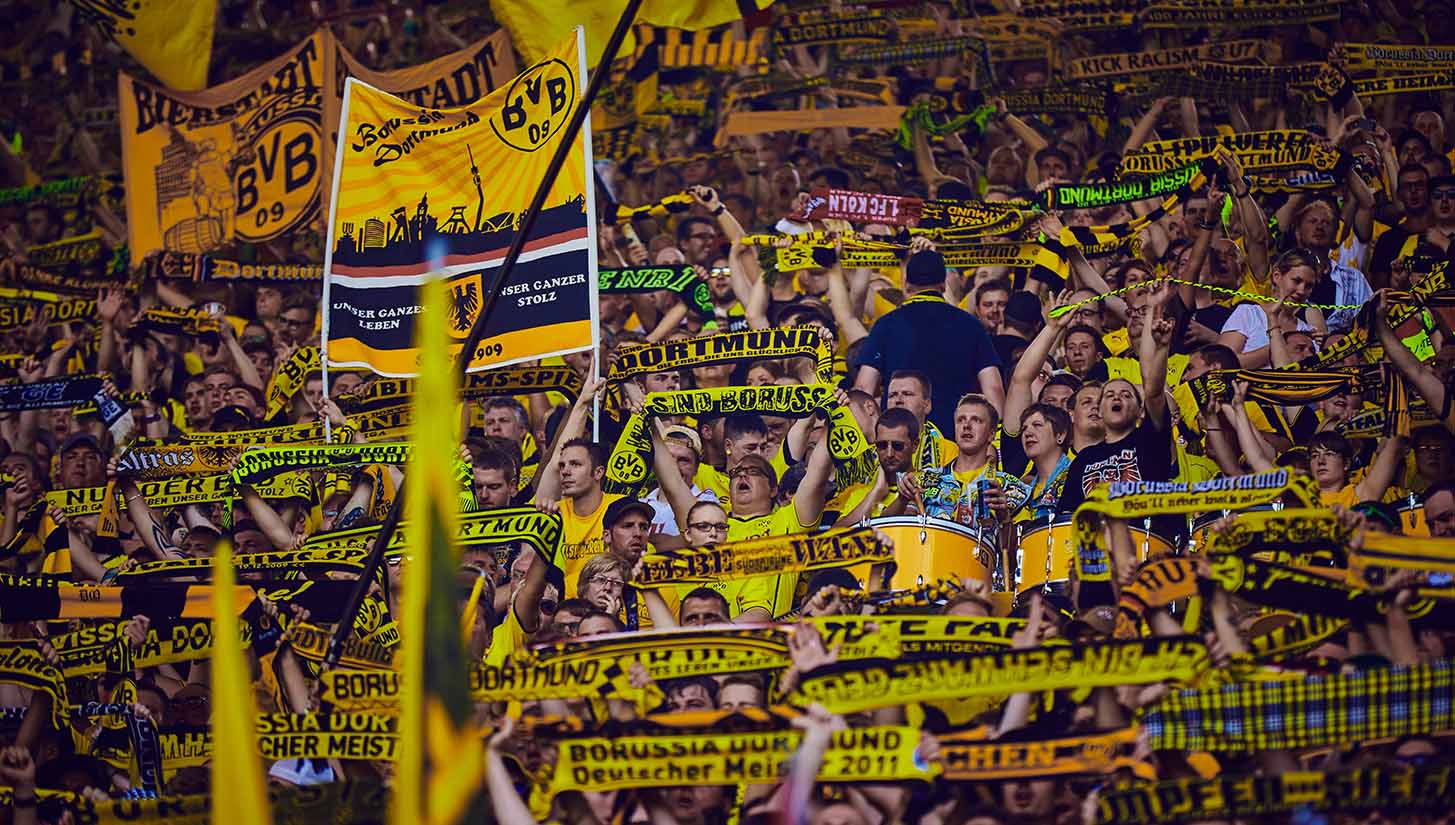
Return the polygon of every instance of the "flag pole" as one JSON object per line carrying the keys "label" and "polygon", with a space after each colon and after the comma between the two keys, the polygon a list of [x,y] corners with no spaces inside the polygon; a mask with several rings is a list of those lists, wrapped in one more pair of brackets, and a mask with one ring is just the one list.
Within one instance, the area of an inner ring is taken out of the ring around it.
{"label": "flag pole", "polygon": [[[462,384],[467,374],[472,354],[484,338],[486,325],[495,305],[517,262],[527,238],[564,163],[617,54],[638,13],[643,0],[627,0],[624,10],[607,42],[596,68],[592,73],[581,101],[567,124],[553,156],[527,210],[523,215],[495,280],[483,298],[480,311],[461,350],[458,363],[458,379]],[[369,555],[332,636],[323,664],[325,669],[336,668],[343,642],[347,639],[371,583],[377,575],[402,514],[406,486],[401,482]]]}

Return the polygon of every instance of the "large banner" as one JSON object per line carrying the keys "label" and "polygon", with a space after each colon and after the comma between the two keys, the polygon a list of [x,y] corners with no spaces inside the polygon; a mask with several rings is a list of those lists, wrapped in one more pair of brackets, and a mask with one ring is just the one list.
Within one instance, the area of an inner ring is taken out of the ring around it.
{"label": "large banner", "polygon": [[352,56],[341,44],[337,45],[324,106],[323,122],[329,130],[323,145],[325,154],[323,192],[331,192],[331,173],[334,166],[333,153],[337,140],[345,83],[348,77],[355,77],[378,89],[401,97],[420,107],[435,108],[453,108],[473,103],[511,80],[518,72],[515,55],[508,32],[503,28],[460,50],[420,65],[382,72],[369,69]]}
{"label": "large banner", "polygon": [[160,250],[193,253],[208,252],[235,241],[262,242],[285,235],[317,218],[320,210],[323,93],[333,46],[331,34],[321,29],[289,52],[225,84],[198,92],[178,92],[143,82],[124,73],[119,75],[119,99],[131,263],[138,266],[149,252]]}
{"label": "large banner", "polygon": [[[454,108],[424,108],[352,78],[346,83],[326,249],[324,345],[329,366],[366,367],[389,377],[414,375],[417,368],[414,322],[420,308],[418,286],[434,272],[446,276],[451,302],[449,330],[458,356],[538,184],[542,181],[565,126],[584,91],[585,70],[579,33],[501,88],[476,103]],[[589,348],[595,320],[596,268],[588,125],[580,134],[551,187],[539,217],[470,364],[473,370]]]}
{"label": "large banner", "polygon": [[328,29],[321,29],[286,54],[228,83],[198,92],[178,92],[121,74],[119,95],[130,248],[133,266],[155,251],[204,254],[237,242],[260,242],[286,235],[318,219],[331,184],[332,154],[346,77],[354,75],[425,108],[455,107],[476,101],[516,76],[516,64],[507,33],[502,30],[465,48],[422,65],[388,72],[371,71],[340,46]]}

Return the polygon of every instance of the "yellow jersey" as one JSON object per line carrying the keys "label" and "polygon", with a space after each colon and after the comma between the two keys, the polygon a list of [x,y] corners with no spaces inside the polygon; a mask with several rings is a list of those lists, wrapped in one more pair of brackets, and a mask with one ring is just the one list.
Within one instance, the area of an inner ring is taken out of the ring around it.
{"label": "yellow jersey", "polygon": [[624,496],[615,494],[603,493],[598,507],[590,513],[576,514],[574,499],[563,498],[560,503],[560,512],[562,520],[562,540],[552,564],[563,572],[565,589],[563,598],[573,598],[577,596],[577,581],[580,572],[588,560],[604,551],[603,521],[606,510],[612,502]]}

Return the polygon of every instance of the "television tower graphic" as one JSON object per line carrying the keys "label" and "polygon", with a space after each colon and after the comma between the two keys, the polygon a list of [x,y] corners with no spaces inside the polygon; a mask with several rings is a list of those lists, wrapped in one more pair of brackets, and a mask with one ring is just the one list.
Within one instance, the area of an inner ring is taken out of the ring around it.
{"label": "television tower graphic", "polygon": [[473,158],[473,153],[468,143],[466,145],[468,154],[471,162],[471,171],[473,182],[477,192],[477,212],[474,224],[474,231],[479,232],[482,224],[483,204],[483,191],[478,167]]}

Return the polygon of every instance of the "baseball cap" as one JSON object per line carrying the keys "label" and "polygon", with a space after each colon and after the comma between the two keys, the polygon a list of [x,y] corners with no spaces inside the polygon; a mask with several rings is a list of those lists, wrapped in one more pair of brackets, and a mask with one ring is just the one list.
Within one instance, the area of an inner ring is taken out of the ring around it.
{"label": "baseball cap", "polygon": [[637,511],[650,521],[654,516],[655,512],[652,507],[644,502],[634,498],[621,498],[610,502],[603,517],[603,525],[610,530],[614,524],[631,511]]}
{"label": "baseball cap", "polygon": [[256,422],[251,414],[245,409],[238,405],[228,405],[219,409],[214,413],[211,423],[212,429],[217,430],[221,427],[236,427],[240,429],[249,429],[256,426]]}
{"label": "baseball cap", "polygon": [[664,439],[681,441],[686,443],[700,459],[702,451],[701,437],[691,428],[679,424],[666,427],[663,432]]}
{"label": "baseball cap", "polygon": [[943,255],[936,250],[923,250],[909,257],[906,263],[906,279],[908,283],[923,286],[943,284],[946,273],[945,261]]}
{"label": "baseball cap", "polygon": [[1033,294],[1023,290],[1019,290],[1012,293],[1004,310],[1005,317],[1031,326],[1038,326],[1041,321],[1041,306],[1037,297]]}
{"label": "baseball cap", "polygon": [[93,436],[88,433],[78,432],[69,436],[62,444],[59,454],[63,454],[79,447],[87,447],[99,453],[104,453],[98,440]]}

